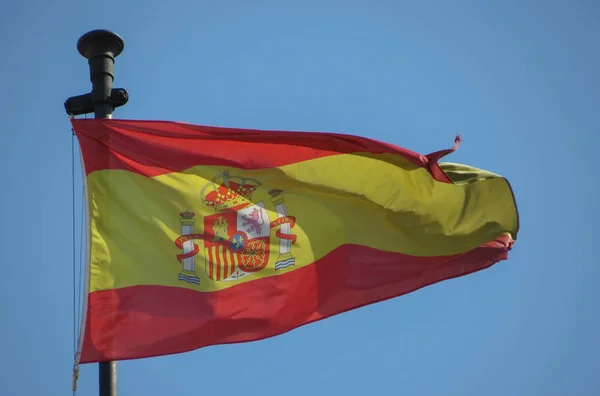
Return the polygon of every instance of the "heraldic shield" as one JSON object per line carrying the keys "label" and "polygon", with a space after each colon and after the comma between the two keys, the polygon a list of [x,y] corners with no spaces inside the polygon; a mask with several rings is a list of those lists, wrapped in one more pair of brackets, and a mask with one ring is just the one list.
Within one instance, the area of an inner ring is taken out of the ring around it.
{"label": "heraldic shield", "polygon": [[[291,232],[296,222],[295,216],[289,216],[282,189],[268,189],[270,204],[275,208],[276,218],[271,219],[263,201],[253,202],[251,196],[262,185],[255,179],[230,176],[228,171],[224,171],[222,175],[216,176],[202,187],[200,194],[201,202],[217,212],[203,218],[204,232],[199,234],[194,232],[195,213],[187,210],[179,214],[182,228],[181,234],[174,242],[183,252],[176,256],[183,268],[178,277],[180,281],[200,285],[200,278],[196,270],[196,255],[203,249],[206,274],[213,281],[232,281],[260,271],[267,266],[270,256],[270,242],[271,232],[275,230],[275,237],[279,239],[279,253],[274,261],[274,270],[281,270],[295,265],[295,259],[290,249],[296,241],[296,235]],[[202,248],[193,240],[202,240]]]}
{"label": "heraldic shield", "polygon": [[266,267],[269,259],[270,243],[270,224],[268,215],[262,202],[251,205],[235,210],[231,209],[204,217],[204,249],[207,275],[214,280],[234,280],[253,272],[259,271]]}

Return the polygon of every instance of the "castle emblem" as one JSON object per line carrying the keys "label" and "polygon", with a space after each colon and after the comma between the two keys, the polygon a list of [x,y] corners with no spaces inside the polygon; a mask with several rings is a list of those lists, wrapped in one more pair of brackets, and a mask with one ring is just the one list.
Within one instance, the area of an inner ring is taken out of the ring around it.
{"label": "castle emblem", "polygon": [[217,213],[204,217],[204,234],[194,234],[195,213],[187,211],[179,214],[183,233],[174,243],[184,252],[176,256],[183,267],[178,279],[185,282],[199,284],[200,278],[197,271],[195,258],[201,250],[196,241],[202,240],[206,276],[215,281],[228,281],[238,279],[262,270],[267,266],[272,255],[271,242],[271,230],[276,229],[275,235],[278,240],[278,250],[274,264],[275,270],[280,270],[296,264],[291,249],[296,240],[296,236],[290,232],[295,225],[295,217],[289,216],[282,190],[274,189],[268,191],[270,198],[270,205],[274,206],[277,216],[274,220],[270,218],[264,202],[252,202],[252,195],[261,185],[257,180],[233,177],[226,171],[203,186],[200,192],[200,199],[203,204],[213,209]]}

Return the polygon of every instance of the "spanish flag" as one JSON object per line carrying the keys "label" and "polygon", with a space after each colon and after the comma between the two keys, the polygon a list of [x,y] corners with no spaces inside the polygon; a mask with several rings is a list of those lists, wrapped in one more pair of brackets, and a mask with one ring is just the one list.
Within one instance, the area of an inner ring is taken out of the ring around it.
{"label": "spanish flag", "polygon": [[88,253],[87,275],[81,338],[76,363],[131,359],[179,353],[211,345],[243,342],[263,339],[356,308],[409,293],[428,285],[482,270],[506,258],[519,229],[518,214],[511,186],[503,177],[464,165],[437,162],[454,148],[424,156],[393,145],[361,137],[340,134],[246,130],[199,126],[177,122],[73,119],[72,124],[80,144],[85,177]]}

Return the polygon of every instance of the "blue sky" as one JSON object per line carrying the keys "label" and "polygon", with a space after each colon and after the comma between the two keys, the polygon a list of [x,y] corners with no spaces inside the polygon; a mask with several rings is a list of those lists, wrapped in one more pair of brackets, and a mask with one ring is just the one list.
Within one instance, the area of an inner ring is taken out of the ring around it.
{"label": "blue sky", "polygon": [[[451,146],[456,133],[462,133],[463,146],[448,159],[500,173],[512,182],[521,214],[521,232],[510,260],[470,276],[440,283],[405,296],[351,312],[264,341],[206,348],[185,354],[119,363],[119,395],[209,394],[314,395],[600,395],[600,315],[599,267],[596,250],[598,176],[593,167],[600,144],[600,53],[600,3],[592,1],[432,1],[190,1],[105,1],[103,9],[88,1],[26,0],[6,3],[0,16],[0,72],[2,76],[0,162],[3,171],[0,240],[0,344],[2,393],[8,395],[65,395],[70,391],[73,339],[71,212],[71,131],[63,106],[65,98],[90,91],[87,62],[74,49],[80,35],[95,28],[115,29],[125,40],[125,52],[117,59],[115,86],[128,89],[131,101],[115,113],[115,118],[158,119],[247,128],[344,132],[387,141],[424,154]],[[78,395],[97,395],[97,365],[85,365],[80,374]],[[76,228],[79,224],[81,179],[76,167]],[[236,367],[240,373],[225,375],[219,367]]]}

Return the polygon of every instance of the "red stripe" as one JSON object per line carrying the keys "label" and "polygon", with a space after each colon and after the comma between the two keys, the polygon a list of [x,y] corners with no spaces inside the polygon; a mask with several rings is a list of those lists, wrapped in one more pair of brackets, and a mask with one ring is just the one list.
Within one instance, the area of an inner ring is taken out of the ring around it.
{"label": "red stripe", "polygon": [[512,245],[508,238],[502,238],[464,254],[450,257],[412,257],[400,254],[385,252],[362,246],[344,245],[317,262],[281,275],[259,279],[210,293],[198,292],[185,288],[158,286],[138,286],[90,293],[89,306],[81,362],[86,363],[110,360],[121,360],[157,356],[183,352],[211,345],[244,342],[262,339],[284,333],[300,326],[369,304],[406,294],[428,285],[481,270],[505,259]]}
{"label": "red stripe", "polygon": [[404,158],[417,166],[427,168],[436,180],[449,182],[437,162],[417,153],[386,143],[357,136],[329,133],[278,131],[266,131],[200,126],[175,122],[102,119],[72,119],[72,125],[80,143],[87,175],[101,169],[121,169],[147,176],[152,176],[184,170],[197,165],[208,165],[249,169],[270,168],[332,155],[352,153],[392,153]]}
{"label": "red stripe", "polygon": [[214,246],[212,246],[208,248],[209,264],[209,275],[210,279],[214,279],[214,272],[213,268],[215,264],[214,262],[215,260],[214,259],[213,250]]}
{"label": "red stripe", "polygon": [[223,260],[222,264],[223,270],[223,275],[222,279],[226,279],[229,275],[229,270],[228,255],[229,251],[225,245],[223,248]]}
{"label": "red stripe", "polygon": [[221,255],[219,251],[219,247],[220,246],[216,245],[214,246],[215,252],[215,257],[216,257],[215,261],[216,271],[217,269],[216,278],[214,278],[218,281],[221,280],[222,266],[223,268],[221,257]]}

